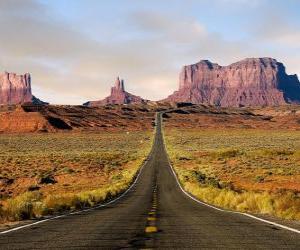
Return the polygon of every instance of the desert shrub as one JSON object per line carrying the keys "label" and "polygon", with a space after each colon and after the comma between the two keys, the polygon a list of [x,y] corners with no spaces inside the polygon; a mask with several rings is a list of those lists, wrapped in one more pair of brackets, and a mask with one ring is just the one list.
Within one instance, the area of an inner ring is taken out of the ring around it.
{"label": "desert shrub", "polygon": [[264,181],[265,178],[264,177],[259,175],[260,176],[256,176],[255,179],[255,181],[260,183]]}
{"label": "desert shrub", "polygon": [[8,220],[19,220],[28,219],[34,217],[35,217],[34,210],[34,203],[40,200],[42,195],[38,192],[27,192],[12,199],[9,199],[6,204],[2,211],[5,216]]}
{"label": "desert shrub", "polygon": [[79,193],[77,196],[79,200],[83,207],[90,207],[103,201],[106,200],[107,194],[106,190],[102,189],[96,189],[98,190],[87,191]]}
{"label": "desert shrub", "polygon": [[67,174],[70,174],[75,172],[72,168],[66,167],[62,169],[62,173],[63,172]]}
{"label": "desert shrub", "polygon": [[184,156],[182,156],[178,158],[180,161],[187,161],[191,160],[191,158]]}
{"label": "desert shrub", "polygon": [[216,188],[221,188],[221,186],[218,179],[217,179],[213,177],[208,177],[206,182],[207,184]]}
{"label": "desert shrub", "polygon": [[223,150],[210,152],[212,153],[210,155],[214,158],[232,158],[242,154],[242,152],[236,149],[225,149]]}
{"label": "desert shrub", "polygon": [[201,184],[205,184],[206,182],[206,178],[207,180],[206,174],[205,174],[200,171],[192,171],[193,175],[195,175],[196,178],[198,182],[203,183]]}
{"label": "desert shrub", "polygon": [[274,202],[276,209],[277,215],[284,218],[291,219],[300,219],[300,197],[295,194],[291,192],[288,192],[283,195],[282,194],[277,196],[277,198]]}
{"label": "desert shrub", "polygon": [[75,194],[64,194],[60,195],[48,195],[43,201],[44,206],[45,208],[45,212],[51,214],[51,213],[67,211],[76,209],[77,208],[81,208],[81,204],[79,199],[78,198]]}
{"label": "desert shrub", "polygon": [[192,171],[193,174],[198,182],[204,185],[207,185],[219,188],[221,187],[219,180],[214,177],[208,176],[200,171],[194,171],[196,170]]}
{"label": "desert shrub", "polygon": [[220,181],[219,184],[220,184],[220,188],[224,189],[235,190],[235,188],[232,182],[230,181]]}
{"label": "desert shrub", "polygon": [[249,191],[245,191],[241,193],[232,190],[226,189],[221,189],[211,186],[199,186],[197,183],[187,182],[183,185],[185,189],[199,199],[211,204],[221,207],[229,209],[236,210],[244,212],[250,212],[275,215],[282,218],[289,219],[300,219],[300,197],[292,193],[278,194],[277,195],[268,193],[268,192],[257,193]]}
{"label": "desert shrub", "polygon": [[271,156],[287,156],[292,155],[296,152],[290,150],[284,149],[261,149],[260,151],[261,155],[270,157]]}
{"label": "desert shrub", "polygon": [[5,212],[2,205],[0,205],[0,221],[3,221],[5,218]]}
{"label": "desert shrub", "polygon": [[29,186],[27,190],[30,191],[30,192],[39,190],[41,188],[37,185],[33,185]]}
{"label": "desert shrub", "polygon": [[54,175],[48,174],[45,175],[41,177],[40,178],[38,182],[40,183],[38,184],[55,184],[57,182],[53,176]]}

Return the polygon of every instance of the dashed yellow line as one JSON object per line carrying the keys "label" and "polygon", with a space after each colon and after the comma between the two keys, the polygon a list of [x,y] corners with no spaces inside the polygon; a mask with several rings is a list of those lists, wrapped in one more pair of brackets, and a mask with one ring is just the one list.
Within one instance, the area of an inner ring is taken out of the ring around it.
{"label": "dashed yellow line", "polygon": [[148,233],[156,233],[158,230],[155,224],[156,220],[157,220],[156,216],[157,202],[157,198],[156,187],[154,187],[153,192],[152,203],[152,207],[148,213],[147,221],[147,226],[145,228],[145,232]]}
{"label": "dashed yellow line", "polygon": [[156,226],[148,226],[145,228],[145,232],[148,233],[156,233],[158,231]]}

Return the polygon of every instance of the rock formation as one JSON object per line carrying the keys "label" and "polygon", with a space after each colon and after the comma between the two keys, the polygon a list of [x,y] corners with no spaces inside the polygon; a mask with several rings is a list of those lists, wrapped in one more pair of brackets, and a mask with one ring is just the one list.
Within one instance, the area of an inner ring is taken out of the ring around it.
{"label": "rock formation", "polygon": [[284,65],[271,58],[249,58],[227,66],[223,66],[204,60],[192,65],[184,66],[180,74],[179,83],[179,90],[175,92],[163,101],[174,102],[183,102],[200,103],[225,107],[258,106],[275,106],[290,103],[300,103],[300,83],[296,75],[287,75]]}
{"label": "rock formation", "polygon": [[31,88],[31,79],[29,74],[19,75],[12,73],[5,72],[5,73],[0,74],[0,104],[19,104],[27,102],[31,102],[32,97]]}
{"label": "rock formation", "polygon": [[124,80],[120,80],[118,76],[115,83],[115,86],[111,88],[111,95],[102,100],[96,101],[90,101],[82,105],[89,106],[100,106],[110,104],[122,104],[141,103],[146,103],[147,101],[138,96],[133,95],[125,91]]}
{"label": "rock formation", "polygon": [[37,98],[32,95],[31,86],[31,78],[30,74],[27,73],[23,75],[18,75],[14,73],[10,73],[6,72],[4,73],[0,73],[0,105],[11,105],[28,103],[39,104],[46,104]]}

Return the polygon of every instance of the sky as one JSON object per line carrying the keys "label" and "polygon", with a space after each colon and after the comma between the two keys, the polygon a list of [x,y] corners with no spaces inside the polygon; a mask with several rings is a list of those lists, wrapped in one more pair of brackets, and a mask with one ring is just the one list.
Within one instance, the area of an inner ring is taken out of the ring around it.
{"label": "sky", "polygon": [[205,58],[221,65],[228,65],[242,59],[252,57],[272,57],[285,64],[289,74],[300,74],[300,1],[294,0],[106,0],[0,0],[0,72],[6,71],[21,74],[29,72],[32,78],[32,90],[34,95],[43,100],[55,104],[81,104],[90,100],[99,100],[108,95],[117,75],[124,79],[126,90],[147,99],[158,100],[166,97],[178,88],[178,77],[182,66],[195,63]]}

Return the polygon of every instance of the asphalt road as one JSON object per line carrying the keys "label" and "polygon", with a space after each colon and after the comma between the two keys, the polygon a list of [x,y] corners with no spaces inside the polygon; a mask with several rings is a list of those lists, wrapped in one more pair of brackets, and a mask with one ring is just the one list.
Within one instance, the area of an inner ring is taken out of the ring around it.
{"label": "asphalt road", "polygon": [[136,183],[128,193],[116,202],[105,207],[77,214],[62,217],[5,234],[0,235],[0,249],[151,249],[155,248],[164,249],[204,249],[300,249],[300,234],[296,233],[255,220],[239,214],[228,213],[216,210],[200,204],[187,197],[180,189],[169,166],[167,155],[164,148],[160,120],[158,118],[156,135],[152,151],[148,161],[145,165]]}

